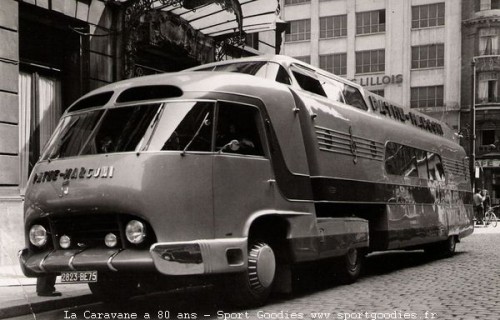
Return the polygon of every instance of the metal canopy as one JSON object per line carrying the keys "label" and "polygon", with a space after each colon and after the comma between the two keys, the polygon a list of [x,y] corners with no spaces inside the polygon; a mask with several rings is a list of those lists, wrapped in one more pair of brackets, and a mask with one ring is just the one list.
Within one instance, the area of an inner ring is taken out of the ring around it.
{"label": "metal canopy", "polygon": [[193,28],[208,36],[215,37],[233,34],[239,30],[238,21],[241,12],[243,33],[252,33],[270,30],[275,30],[276,26],[277,15],[279,11],[279,4],[278,0],[238,0],[226,1],[226,3],[233,3],[232,7],[226,8],[216,2],[222,1],[199,1],[205,3],[192,9],[187,9],[180,4],[185,5],[187,1],[180,2],[172,1],[157,0],[152,2],[152,8],[163,11],[167,11],[178,16],[189,23]]}

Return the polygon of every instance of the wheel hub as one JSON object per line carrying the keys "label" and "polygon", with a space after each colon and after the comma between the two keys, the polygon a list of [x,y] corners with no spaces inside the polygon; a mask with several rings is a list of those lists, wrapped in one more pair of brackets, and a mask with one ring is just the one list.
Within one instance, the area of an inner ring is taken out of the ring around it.
{"label": "wheel hub", "polygon": [[275,275],[276,263],[274,252],[270,246],[264,243],[258,243],[253,246],[249,252],[248,265],[249,280],[251,288],[256,291],[264,291],[272,285]]}

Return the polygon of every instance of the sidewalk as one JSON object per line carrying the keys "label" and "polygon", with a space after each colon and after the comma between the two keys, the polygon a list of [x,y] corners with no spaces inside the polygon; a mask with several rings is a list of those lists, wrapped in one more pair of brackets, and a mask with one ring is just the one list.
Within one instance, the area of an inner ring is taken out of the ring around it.
{"label": "sidewalk", "polygon": [[[87,304],[97,301],[92,296],[87,284],[60,284],[59,277],[56,283],[56,289],[63,294],[59,297],[38,297],[36,294],[36,278],[26,278],[17,264],[12,266],[0,266],[0,319],[41,312],[53,309],[58,309],[73,306],[79,304]],[[495,228],[489,226],[487,227],[480,225],[475,228],[473,235],[482,235],[487,234],[500,233],[500,224]]]}
{"label": "sidewalk", "polygon": [[16,265],[12,266],[0,266],[0,319],[7,318],[46,311],[48,310],[68,307],[80,304],[90,303],[96,301],[91,295],[91,293],[86,284],[60,284],[59,277],[56,283],[56,290],[62,293],[62,296],[56,297],[38,297],[36,293],[36,278],[28,278],[23,275],[19,266]]}

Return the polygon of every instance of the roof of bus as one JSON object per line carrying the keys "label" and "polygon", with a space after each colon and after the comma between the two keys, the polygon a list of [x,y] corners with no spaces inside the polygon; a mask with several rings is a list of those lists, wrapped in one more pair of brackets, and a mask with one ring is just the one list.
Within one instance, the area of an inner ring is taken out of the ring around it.
{"label": "roof of bus", "polygon": [[286,67],[288,67],[293,64],[301,66],[323,75],[340,81],[356,87],[363,90],[363,87],[356,83],[334,74],[313,66],[309,64],[289,56],[281,55],[257,55],[259,56],[254,56],[216,62],[209,63],[194,67],[184,70],[185,71],[194,71],[214,66],[222,65],[226,65],[243,62],[264,61],[276,62]]}
{"label": "roof of bus", "polygon": [[[291,57],[283,55],[258,55],[260,56],[255,56],[210,63],[187,69],[184,71],[194,71],[207,68],[212,66],[225,65],[237,63],[257,61],[268,61],[275,62],[287,68],[294,64],[309,69],[311,71],[357,88],[368,100],[368,96],[375,96],[377,100],[384,101],[392,105],[408,110],[410,110],[410,108],[393,102],[366,89],[360,85],[354,82],[321,69]],[[449,131],[447,135],[450,140],[455,140],[454,134],[447,124],[439,120],[417,110],[411,109],[411,112],[433,122],[439,123],[443,127],[445,127]],[[370,108],[373,112],[373,107],[369,102]]]}
{"label": "roof of bus", "polygon": [[[255,81],[255,76],[241,73],[229,72],[196,71],[196,67],[187,70],[175,73],[167,73],[138,77],[121,81],[101,87],[87,94],[73,104],[68,110],[70,112],[75,110],[74,106],[86,98],[100,93],[113,92],[112,96],[106,104],[109,106],[117,100],[119,94],[127,89],[134,87],[162,85],[168,85],[177,86],[184,91],[196,91],[201,92],[220,91],[229,92],[237,94],[250,94],[256,97],[262,97],[262,93],[258,90],[268,90],[270,89],[289,92],[288,86],[271,80],[260,78],[260,81]],[[339,79],[340,81],[356,87],[361,91],[366,98],[370,95],[377,96],[377,99],[389,102],[388,100],[363,89],[361,86],[290,57],[279,55],[273,55],[269,56],[258,56],[213,63],[199,66],[200,69],[207,66],[250,61],[274,61],[286,67],[292,64],[299,64],[316,72]],[[412,109],[411,112],[434,122],[439,123],[446,129],[444,136],[451,140],[455,140],[452,130],[444,123],[436,119]],[[374,112],[371,103],[367,103],[370,107],[370,112]],[[411,109],[402,107],[407,110]],[[390,103],[394,105],[398,104]]]}

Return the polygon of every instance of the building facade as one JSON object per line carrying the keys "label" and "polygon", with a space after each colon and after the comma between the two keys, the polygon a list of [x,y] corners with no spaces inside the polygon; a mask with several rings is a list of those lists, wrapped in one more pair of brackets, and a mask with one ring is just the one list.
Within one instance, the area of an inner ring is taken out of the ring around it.
{"label": "building facade", "polygon": [[282,53],[294,57],[356,82],[396,103],[418,109],[446,123],[455,130],[459,130],[460,120],[461,36],[459,31],[461,26],[461,8],[455,0],[282,0],[282,19],[289,22]]}
{"label": "building facade", "polygon": [[117,80],[119,76],[116,67],[120,62],[117,41],[118,28],[121,24],[116,6],[108,6],[102,1],[78,0],[18,0],[3,0],[0,9],[0,41],[4,44],[0,48],[0,142],[0,215],[2,222],[0,229],[0,265],[14,264],[16,259],[16,251],[24,245],[22,221],[23,222],[22,208],[24,191],[29,174],[40,154],[41,150],[53,131],[62,113],[69,104],[83,94],[96,87]]}
{"label": "building facade", "polygon": [[[461,96],[463,113],[461,135],[465,141],[464,145],[468,151],[475,159],[474,173],[476,178],[475,183],[476,187],[488,190],[494,204],[500,203],[500,93],[499,89],[500,77],[500,0],[464,0],[462,4],[463,8],[462,41],[462,68],[463,72]],[[475,131],[472,135],[473,126],[471,125],[473,108],[475,112]],[[475,135],[475,143],[471,142]]]}

